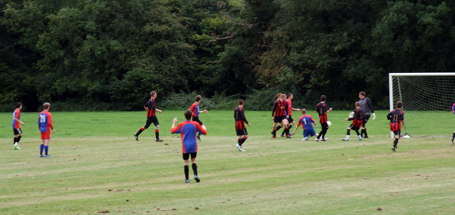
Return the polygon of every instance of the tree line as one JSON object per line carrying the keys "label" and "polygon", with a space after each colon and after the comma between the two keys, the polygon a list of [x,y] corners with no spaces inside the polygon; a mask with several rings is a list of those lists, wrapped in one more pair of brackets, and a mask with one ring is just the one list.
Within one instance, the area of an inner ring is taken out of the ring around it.
{"label": "tree line", "polygon": [[232,108],[238,98],[246,98],[246,106],[256,110],[269,110],[277,92],[292,92],[295,96],[294,106],[313,108],[322,93],[328,96],[328,101],[334,108],[351,109],[359,91],[365,91],[377,108],[388,108],[388,72],[423,72],[454,71],[455,25],[455,2],[434,0],[396,1],[364,0],[339,1],[335,0],[149,0],[52,0],[0,0],[0,111],[11,111],[15,102],[21,101],[27,111],[38,111],[44,101],[52,102],[58,110],[141,110],[152,89],[158,92],[158,102],[171,109],[178,98],[181,101],[191,100],[194,95],[200,94],[210,100],[214,109]]}

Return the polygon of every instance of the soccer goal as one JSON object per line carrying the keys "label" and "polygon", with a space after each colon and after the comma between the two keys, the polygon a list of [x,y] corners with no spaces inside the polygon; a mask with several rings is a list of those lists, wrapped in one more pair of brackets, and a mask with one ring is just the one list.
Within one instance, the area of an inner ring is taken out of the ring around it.
{"label": "soccer goal", "polygon": [[[452,122],[453,118],[450,111],[455,101],[455,72],[428,72],[424,73],[389,73],[389,98],[390,110],[393,110],[397,101],[403,101],[403,110],[405,114],[405,125],[402,131],[404,131],[403,137],[409,138],[411,133],[414,136],[425,136],[442,137],[450,135],[453,131],[454,127]],[[393,138],[393,133],[390,134]]]}

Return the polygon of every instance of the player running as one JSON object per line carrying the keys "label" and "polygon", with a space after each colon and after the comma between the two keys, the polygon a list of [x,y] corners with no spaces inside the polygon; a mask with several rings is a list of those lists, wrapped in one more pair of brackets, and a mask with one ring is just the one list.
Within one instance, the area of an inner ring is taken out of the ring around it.
{"label": "player running", "polygon": [[307,115],[307,111],[306,109],[302,109],[302,115],[299,119],[296,127],[295,128],[293,133],[295,134],[296,131],[300,125],[302,125],[303,131],[303,137],[302,141],[307,141],[309,137],[311,137],[317,135],[313,127],[313,123],[315,127],[316,125],[316,123],[314,119],[309,115]]}
{"label": "player running", "polygon": [[20,120],[21,116],[21,114],[20,112],[22,108],[22,104],[19,102],[17,103],[16,104],[16,108],[14,112],[13,113],[13,120],[12,124],[14,136],[13,143],[13,149],[16,150],[20,150],[19,143],[22,136],[23,134],[20,125],[24,125],[24,123]]}
{"label": "player running", "polygon": [[[300,111],[300,109],[294,108],[293,109],[292,104],[293,94],[291,93],[288,94],[288,99],[285,101],[287,102],[289,107],[288,106],[289,110],[288,108],[288,114],[289,130],[291,129],[294,124],[295,126],[295,122],[292,117],[292,112],[293,110],[298,111]],[[283,131],[281,135],[283,138],[284,136],[285,131]],[[291,135],[292,137],[292,134]]]}
{"label": "player running", "polygon": [[[274,105],[272,112],[272,120],[274,120],[273,129],[272,134],[273,134],[272,138],[276,138],[276,132],[279,128],[284,127],[287,139],[288,138],[290,138],[287,117],[288,117],[287,112],[289,108],[288,104],[286,101],[286,96],[287,95],[283,94],[280,96],[280,100],[277,100]],[[277,127],[278,122],[281,126],[277,128]]]}
{"label": "player running", "polygon": [[181,134],[182,146],[182,152],[184,163],[185,183],[190,183],[189,176],[189,158],[191,154],[192,167],[194,175],[194,178],[198,184],[200,181],[197,170],[196,160],[198,149],[196,138],[196,133],[199,132],[206,135],[207,133],[205,126],[198,123],[190,120],[192,115],[192,110],[185,110],[184,114],[186,121],[179,123],[176,128],[175,125],[177,122],[177,118],[174,118],[171,130],[171,134],[179,133]]}
{"label": "player running", "polygon": [[359,94],[360,101],[359,99],[359,101],[361,104],[360,108],[364,111],[365,115],[364,114],[365,119],[364,123],[362,126],[361,136],[364,138],[368,138],[366,127],[365,127],[370,117],[370,111],[372,116],[373,116],[372,118],[374,121],[376,117],[374,111],[373,107],[372,102],[367,96],[366,98],[366,93],[363,91],[362,90]]}
{"label": "player running", "polygon": [[238,138],[238,144],[235,146],[239,149],[238,150],[243,152],[245,151],[242,147],[243,143],[247,140],[248,136],[248,133],[245,124],[246,122],[249,127],[250,125],[245,116],[243,107],[244,105],[244,101],[245,100],[241,99],[238,101],[239,106],[235,109],[234,114],[235,123],[236,131]]}
{"label": "player running", "polygon": [[401,127],[404,126],[404,114],[402,111],[403,102],[399,101],[396,104],[396,109],[392,110],[387,116],[387,119],[390,120],[390,130],[395,134],[395,138],[394,143],[392,147],[392,151],[396,152],[398,142],[401,137]]}
{"label": "player running", "polygon": [[342,141],[349,141],[350,137],[350,131],[353,130],[357,133],[359,142],[362,138],[360,134],[359,135],[359,130],[362,125],[364,125],[365,121],[365,112],[359,107],[361,107],[361,103],[360,102],[356,102],[355,104],[356,108],[354,111],[354,113],[353,117],[345,119],[345,121],[353,121],[351,125],[347,128],[347,133],[346,138],[342,139]]}
{"label": "player running", "polygon": [[318,103],[316,107],[316,111],[319,115],[319,121],[321,125],[321,130],[318,136],[317,141],[327,141],[328,139],[329,138],[325,138],[325,136],[329,127],[327,123],[327,113],[331,112],[333,108],[329,108],[327,111],[326,97],[325,95],[321,95],[320,99],[320,103]]}
{"label": "player running", "polygon": [[[49,112],[50,108],[50,103],[45,102],[43,105],[44,110],[39,114],[38,123],[39,128],[41,133],[41,138],[42,142],[40,146],[40,153],[39,157],[52,157],[48,154],[49,146],[49,142],[51,138],[50,130],[51,131],[52,130],[55,134],[55,130],[53,126],[51,113]],[[43,155],[43,150],[45,151],[45,155]]]}
{"label": "player running", "polygon": [[163,111],[156,108],[156,99],[157,95],[156,91],[152,91],[150,94],[151,98],[145,103],[144,108],[147,112],[147,118],[145,126],[141,127],[138,131],[138,132],[134,134],[135,139],[138,141],[138,139],[139,135],[153,123],[155,127],[156,142],[162,142],[163,140],[159,138],[159,130],[160,126],[158,120],[156,116],[156,112],[162,113],[161,112]]}
{"label": "player running", "polygon": [[[203,123],[199,120],[199,114],[201,113],[205,113],[209,112],[205,109],[204,111],[199,111],[199,104],[201,103],[202,99],[202,98],[199,94],[195,99],[195,103],[193,103],[189,110],[193,111],[192,112],[192,120],[198,122],[202,127]],[[197,140],[201,142],[202,142],[201,138],[200,137],[201,133],[200,131],[197,135]]]}

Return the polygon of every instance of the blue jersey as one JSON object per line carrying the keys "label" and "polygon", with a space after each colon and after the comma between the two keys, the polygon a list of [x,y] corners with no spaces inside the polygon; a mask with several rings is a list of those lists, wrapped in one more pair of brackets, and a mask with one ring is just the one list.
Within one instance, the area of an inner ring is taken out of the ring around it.
{"label": "blue jersey", "polygon": [[199,115],[199,107],[197,102],[195,102],[190,108],[190,109],[192,112],[192,116],[194,117],[198,117]]}
{"label": "blue jersey", "polygon": [[313,129],[313,127],[312,123],[315,123],[315,120],[309,115],[305,115],[307,114],[303,115],[302,115],[299,120],[297,126],[303,125],[302,126],[303,130],[312,129]]}
{"label": "blue jersey", "polygon": [[454,115],[455,113],[455,102],[452,107],[452,111]]}
{"label": "blue jersey", "polygon": [[196,132],[200,132],[205,135],[207,134],[206,130],[201,127],[197,122],[187,120],[187,121],[182,122],[176,127],[171,129],[171,134],[179,133],[181,134],[182,146],[182,152],[185,153],[191,153],[198,152],[198,147],[196,137]]}
{"label": "blue jersey", "polygon": [[41,112],[39,115],[38,125],[40,130],[40,132],[47,132],[48,126],[49,118],[45,112]]}

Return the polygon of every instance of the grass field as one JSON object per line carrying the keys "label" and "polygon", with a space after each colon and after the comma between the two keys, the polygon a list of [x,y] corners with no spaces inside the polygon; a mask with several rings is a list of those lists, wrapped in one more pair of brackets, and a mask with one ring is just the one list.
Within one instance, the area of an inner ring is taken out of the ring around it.
{"label": "grass field", "polygon": [[[331,139],[323,144],[314,141],[302,142],[301,131],[292,139],[279,138],[270,140],[271,121],[270,112],[246,112],[246,117],[252,123],[248,129],[250,136],[243,147],[248,151],[242,153],[236,150],[232,111],[213,111],[201,115],[201,119],[207,126],[208,134],[199,145],[198,166],[201,183],[185,184],[181,156],[181,145],[178,135],[169,135],[173,117],[183,118],[183,111],[165,111],[158,115],[161,126],[162,143],[155,143],[153,129],[145,130],[137,143],[132,136],[145,122],[145,112],[53,112],[54,125],[57,133],[53,134],[50,146],[51,158],[38,158],[40,140],[37,125],[38,113],[23,113],[22,120],[26,123],[23,127],[24,137],[21,141],[22,150],[12,150],[11,113],[0,113],[0,147],[3,152],[0,164],[0,214],[94,214],[107,211],[113,214],[441,214],[454,214],[455,176],[454,147],[450,145],[449,135],[454,131],[452,113],[434,112],[404,113],[412,139],[401,139],[396,153],[391,151],[392,140],[389,136],[386,111],[377,111],[377,120],[368,122],[370,138],[360,141],[355,138],[347,143],[340,140],[344,138],[349,122],[343,121],[350,112],[336,111],[329,113],[329,119],[333,123],[326,136]],[[435,136],[421,138],[413,136]],[[294,119],[301,114],[294,113]]]}

